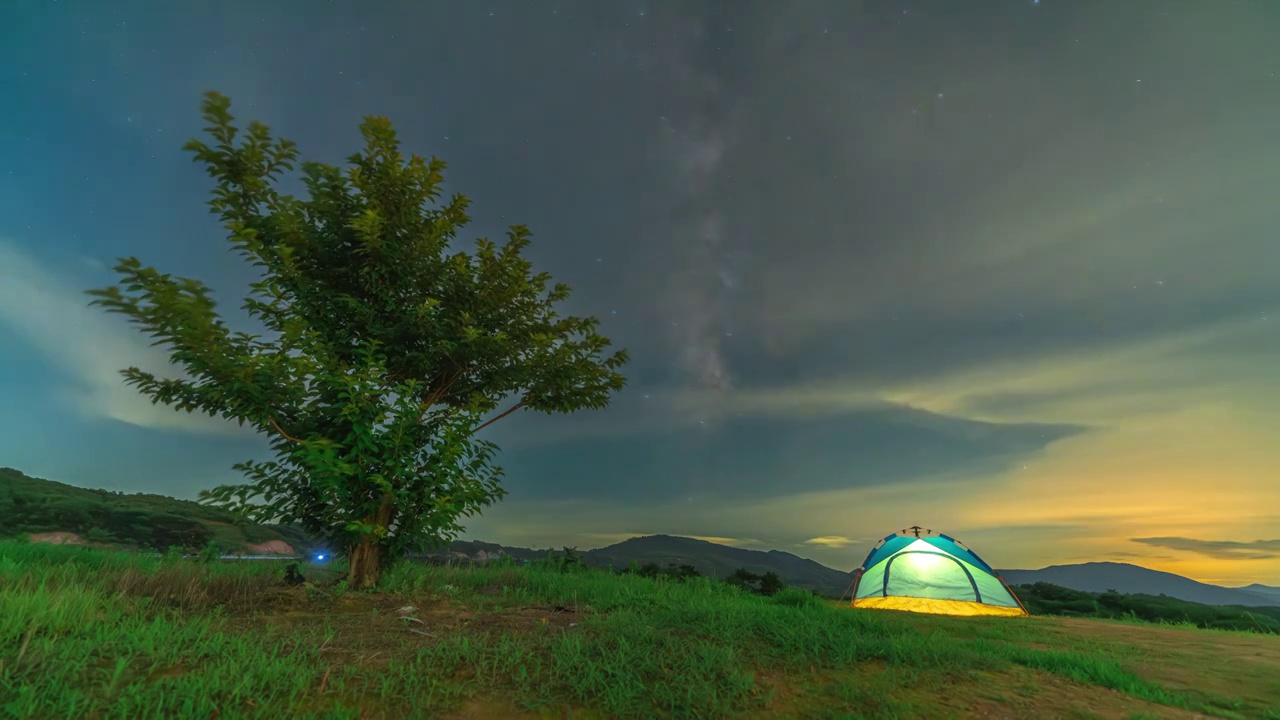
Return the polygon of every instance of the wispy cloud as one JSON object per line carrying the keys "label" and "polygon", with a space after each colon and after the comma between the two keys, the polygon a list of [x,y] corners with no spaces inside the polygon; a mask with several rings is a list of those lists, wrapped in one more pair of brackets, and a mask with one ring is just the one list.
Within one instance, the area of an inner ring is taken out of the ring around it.
{"label": "wispy cloud", "polygon": [[848,546],[856,543],[856,540],[843,536],[819,536],[804,541],[803,544],[810,545],[815,545],[830,548],[839,548]]}
{"label": "wispy cloud", "polygon": [[759,546],[764,544],[762,541],[750,538],[746,538],[715,536],[689,535],[693,539],[724,545],[736,547],[744,547]]}
{"label": "wispy cloud", "polygon": [[1249,541],[1204,540],[1182,537],[1148,537],[1146,538],[1132,538],[1132,541],[1152,546],[1195,553],[1222,560],[1264,560],[1280,558],[1280,539]]}
{"label": "wispy cloud", "polygon": [[80,413],[88,417],[107,418],[142,427],[219,434],[245,434],[249,432],[220,418],[182,412],[150,403],[149,399],[125,384],[119,370],[133,366],[168,377],[179,376],[162,349],[151,347],[143,334],[116,317],[88,305],[89,299],[72,273],[49,269],[11,243],[0,239],[0,322],[45,356],[51,365],[59,369],[70,383],[57,391]]}

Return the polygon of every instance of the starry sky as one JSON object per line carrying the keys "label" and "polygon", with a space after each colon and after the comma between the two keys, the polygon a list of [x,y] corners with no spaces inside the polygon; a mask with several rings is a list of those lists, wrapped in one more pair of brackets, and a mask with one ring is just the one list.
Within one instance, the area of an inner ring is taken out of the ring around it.
{"label": "starry sky", "polygon": [[473,199],[469,241],[523,222],[535,233],[529,257],[576,290],[568,309],[602,317],[604,332],[632,352],[628,386],[606,411],[558,417],[518,414],[484,431],[502,446],[509,498],[469,523],[467,537],[525,546],[601,546],[636,534],[671,533],[799,554],[840,569],[855,568],[876,538],[913,523],[955,534],[999,568],[1123,560],[1220,584],[1280,583],[1280,75],[1280,4],[1269,0],[678,2],[571,0],[411,2],[13,0],[0,30],[0,465],[76,485],[184,496],[237,479],[232,463],[266,454],[266,440],[220,423],[151,406],[116,375],[129,364],[162,371],[166,359],[136,331],[86,305],[85,289],[111,283],[114,259],[131,254],[164,271],[199,278],[218,290],[234,326],[248,274],[206,207],[210,181],[179,146],[200,132],[199,95],[212,88],[231,96],[238,118],[260,120],[298,143],[304,158],[337,163],[361,146],[356,126],[365,114],[390,116],[410,151],[447,160],[446,187]]}

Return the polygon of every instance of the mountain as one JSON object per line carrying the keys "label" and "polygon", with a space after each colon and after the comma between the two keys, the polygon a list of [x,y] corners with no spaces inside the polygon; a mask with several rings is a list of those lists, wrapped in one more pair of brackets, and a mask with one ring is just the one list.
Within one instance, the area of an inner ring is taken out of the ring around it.
{"label": "mountain", "polygon": [[654,535],[633,538],[616,544],[582,553],[584,562],[591,566],[625,569],[633,562],[640,564],[655,563],[661,566],[686,564],[696,568],[701,575],[724,578],[740,567],[759,575],[772,571],[787,585],[807,589],[834,597],[846,592],[852,579],[851,574],[832,569],[810,560],[779,550],[762,551],[743,549],[685,537],[662,535]]}
{"label": "mountain", "polygon": [[[451,543],[448,549],[450,553],[460,554],[469,559],[481,557],[480,553],[490,556],[505,555],[519,561],[530,561],[545,558],[550,551],[508,546],[480,541],[470,541],[456,540]],[[441,557],[440,553],[427,553],[427,556]]]}
{"label": "mountain", "polygon": [[[775,572],[785,585],[807,589],[832,597],[838,597],[849,589],[852,574],[832,569],[810,560],[779,550],[762,551],[742,549],[686,537],[662,535],[636,537],[605,547],[581,551],[578,555],[585,566],[626,570],[634,563],[641,566],[652,563],[664,568],[669,565],[690,565],[704,576],[724,578],[740,567],[757,574]],[[445,553],[429,553],[425,556],[446,560],[487,560],[500,554],[524,561],[545,558],[548,554],[563,555],[563,550],[538,550],[477,541],[453,541]]]}
{"label": "mountain", "polygon": [[1275,600],[1280,605],[1280,587],[1276,587],[1259,584],[1252,584],[1252,585],[1236,588],[1235,589],[1262,596],[1262,597]]}
{"label": "mountain", "polygon": [[[1199,582],[1175,574],[1152,570],[1131,564],[1110,562],[1093,562],[1080,564],[1051,566],[1038,570],[1001,570],[1000,573],[1010,585],[1028,585],[1039,581],[1086,592],[1104,592],[1109,589],[1126,594],[1165,595],[1174,598],[1209,605],[1280,606],[1280,594],[1272,596],[1260,591],[1238,588],[1228,588]],[[1275,592],[1275,588],[1256,586]]]}
{"label": "mountain", "polygon": [[196,551],[215,541],[224,551],[265,552],[284,552],[282,544],[295,551],[306,551],[316,544],[299,529],[289,526],[256,524],[222,509],[160,495],[138,493],[132,494],[80,487],[28,476],[12,468],[0,468],[0,537],[25,535],[55,541],[130,548],[148,548],[163,551],[173,544]]}

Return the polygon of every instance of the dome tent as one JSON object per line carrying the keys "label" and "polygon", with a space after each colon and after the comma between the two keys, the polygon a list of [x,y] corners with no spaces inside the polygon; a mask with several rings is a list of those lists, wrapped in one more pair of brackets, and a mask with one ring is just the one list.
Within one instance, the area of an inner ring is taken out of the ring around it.
{"label": "dome tent", "polygon": [[915,526],[887,536],[878,542],[855,573],[851,607],[891,609],[937,614],[972,615],[1025,616],[1029,614],[1008,586],[991,567],[963,544],[951,537]]}

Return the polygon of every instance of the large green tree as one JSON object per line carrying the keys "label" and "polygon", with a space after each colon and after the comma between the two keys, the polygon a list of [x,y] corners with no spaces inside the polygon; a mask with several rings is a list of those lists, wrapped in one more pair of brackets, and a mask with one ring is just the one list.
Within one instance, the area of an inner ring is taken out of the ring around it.
{"label": "large green tree", "polygon": [[521,256],[531,236],[524,226],[512,226],[503,245],[479,238],[471,254],[450,247],[468,219],[464,195],[440,202],[443,161],[403,156],[390,121],[368,116],[360,127],[366,144],[345,169],[309,161],[300,165],[306,200],[276,189],[297,158],[294,142],[272,138],[267,127],[255,121],[239,133],[226,97],[209,92],[202,107],[211,143],[192,140],[186,146],[217,184],[210,205],[226,227],[231,244],[259,273],[242,307],[264,327],[261,335],[232,331],[220,316],[208,288],[198,280],[165,275],[130,256],[115,265],[120,284],[89,291],[97,305],[126,316],[163,346],[185,377],[161,378],[134,367],[122,370],[125,380],[158,403],[225,417],[270,435],[274,460],[237,464],[249,482],[202,492],[204,501],[237,511],[261,522],[294,522],[346,552],[351,587],[371,587],[389,561],[409,550],[457,537],[459,520],[502,498],[501,469],[492,462],[497,446],[476,436],[476,432],[520,409],[556,414],[604,407],[624,383],[625,350],[608,354],[610,341],[598,334],[596,318],[563,316],[554,309],[570,292]]}

